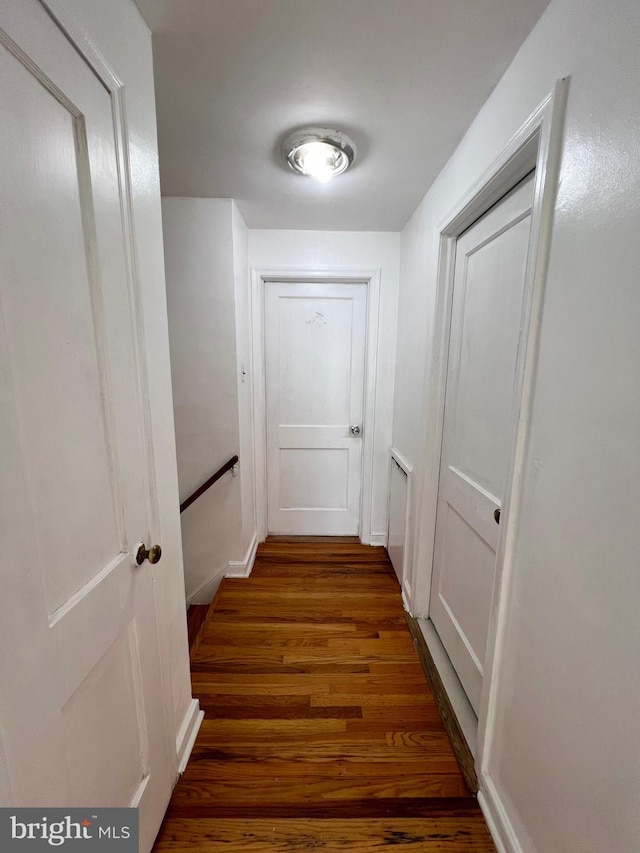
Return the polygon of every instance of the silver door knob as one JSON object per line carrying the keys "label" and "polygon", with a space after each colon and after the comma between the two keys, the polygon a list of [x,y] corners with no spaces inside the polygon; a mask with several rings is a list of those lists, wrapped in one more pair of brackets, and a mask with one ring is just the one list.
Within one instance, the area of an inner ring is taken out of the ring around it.
{"label": "silver door knob", "polygon": [[350,431],[353,436],[359,436],[361,433],[361,427],[358,425],[354,425],[350,426]]}

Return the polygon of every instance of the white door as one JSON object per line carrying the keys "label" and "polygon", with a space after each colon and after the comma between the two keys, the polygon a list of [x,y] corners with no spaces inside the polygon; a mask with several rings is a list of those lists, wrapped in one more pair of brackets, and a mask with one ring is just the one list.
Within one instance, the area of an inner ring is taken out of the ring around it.
{"label": "white door", "polygon": [[1,400],[0,559],[0,727],[9,788],[9,806],[140,806],[142,850],[149,848],[170,794],[172,774],[162,689],[152,566],[146,560],[139,567],[133,557],[139,540],[150,546],[150,488],[132,303],[126,265],[111,95],[37,0],[0,0],[0,111],[3,119],[0,137],[0,396]]}
{"label": "white door", "polygon": [[348,284],[266,283],[265,327],[267,446],[268,532],[275,534],[321,535],[355,535],[359,531],[363,414],[367,285],[360,283]]}
{"label": "white door", "polygon": [[516,410],[521,392],[516,379],[516,364],[522,329],[525,270],[529,237],[534,178],[529,176],[457,240],[442,452],[439,487],[430,615],[474,709],[478,713],[494,579],[500,512],[505,492]]}

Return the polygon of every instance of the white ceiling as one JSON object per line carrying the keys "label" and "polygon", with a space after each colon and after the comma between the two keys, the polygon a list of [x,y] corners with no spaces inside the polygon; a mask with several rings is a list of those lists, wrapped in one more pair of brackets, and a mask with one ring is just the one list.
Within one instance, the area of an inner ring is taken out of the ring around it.
{"label": "white ceiling", "polygon": [[[248,227],[355,230],[399,230],[405,224],[550,0],[135,0],[153,32],[162,189],[164,195],[235,198]],[[354,168],[326,185],[294,174],[279,156],[280,143],[290,130],[307,125],[335,126],[352,136],[360,152]]]}

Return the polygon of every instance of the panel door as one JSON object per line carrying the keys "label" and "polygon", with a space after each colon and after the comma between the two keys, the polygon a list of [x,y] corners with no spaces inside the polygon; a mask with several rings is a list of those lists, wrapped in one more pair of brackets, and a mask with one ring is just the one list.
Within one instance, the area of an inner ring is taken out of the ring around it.
{"label": "panel door", "polygon": [[112,99],[98,77],[36,0],[0,0],[0,110],[3,118],[0,139],[0,371],[2,476],[0,480],[0,645],[0,722],[10,804],[17,806],[139,806],[144,850],[149,848],[170,794],[172,779],[161,677],[152,566],[133,560],[138,541],[150,545],[150,483],[139,365],[136,352],[132,286],[127,273]]}
{"label": "panel door", "polygon": [[269,533],[307,535],[356,535],[359,528],[361,477],[367,285],[363,284],[311,284],[267,283],[265,298],[265,345],[266,367],[268,523]]}
{"label": "panel door", "polygon": [[514,423],[520,392],[516,379],[516,365],[521,335],[525,275],[534,184],[533,176],[528,177],[457,240],[442,453],[441,460],[430,615],[474,709],[478,713],[494,580],[500,514],[506,487]]}

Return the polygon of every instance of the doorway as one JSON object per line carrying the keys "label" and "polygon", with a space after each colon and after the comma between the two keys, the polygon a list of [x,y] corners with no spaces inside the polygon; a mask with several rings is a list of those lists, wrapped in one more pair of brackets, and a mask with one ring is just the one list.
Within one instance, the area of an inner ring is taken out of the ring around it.
{"label": "doorway", "polygon": [[[0,15],[2,110],[7,117],[0,161],[0,193],[11,215],[4,219],[0,243],[4,267],[0,283],[0,393],[3,411],[0,434],[3,456],[0,579],[2,583],[0,641],[7,652],[0,661],[1,774],[7,780],[3,805],[18,807],[135,807],[140,811],[140,850],[150,849],[164,813],[177,767],[172,711],[185,698],[178,677],[169,685],[163,671],[180,674],[189,661],[160,628],[164,597],[169,601],[180,567],[172,514],[160,512],[175,501],[170,456],[155,468],[159,447],[151,426],[169,399],[155,396],[154,387],[168,387],[168,360],[149,361],[141,313],[160,292],[153,284],[146,295],[133,260],[137,242],[133,240],[133,201],[145,192],[147,210],[154,211],[153,155],[144,153],[150,172],[139,188],[130,188],[123,84],[116,80],[103,56],[114,58],[106,28],[94,31],[97,46],[90,49],[70,12],[63,20],[34,0],[26,0],[12,10],[4,3]],[[128,127],[138,129],[147,117],[139,100]],[[145,263],[154,258],[158,245],[152,238],[139,255]],[[144,214],[139,221],[147,229],[152,214]]]}
{"label": "doorway", "polygon": [[359,535],[362,480],[367,314],[367,284],[362,282],[274,282],[266,282],[264,307],[267,504],[267,527],[270,534],[311,535]]}
{"label": "doorway", "polygon": [[293,285],[299,289],[317,285],[329,287],[356,287],[365,294],[363,399],[361,422],[351,418],[358,413],[350,412],[342,427],[360,426],[360,435],[355,437],[360,446],[360,489],[357,534],[362,544],[386,545],[386,534],[373,529],[374,505],[378,491],[374,491],[374,482],[382,476],[388,465],[388,457],[380,447],[381,431],[380,418],[386,418],[386,412],[380,404],[379,393],[380,379],[378,361],[380,344],[382,299],[381,270],[374,268],[329,268],[289,267],[251,268],[251,294],[252,386],[253,407],[252,416],[255,460],[254,475],[256,502],[256,520],[258,541],[263,541],[271,531],[268,524],[266,351],[267,324],[266,313],[267,290],[270,284]]}
{"label": "doorway", "polygon": [[517,369],[520,347],[526,343],[525,288],[535,178],[532,172],[457,238],[445,396],[443,437],[438,494],[430,616],[475,712],[479,714],[502,509],[508,483],[512,439],[519,410],[521,378]]}

